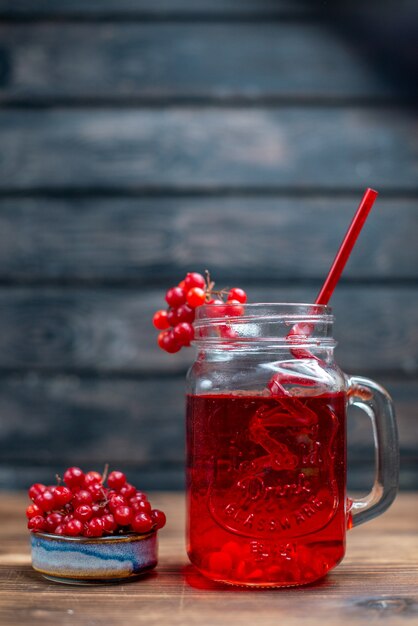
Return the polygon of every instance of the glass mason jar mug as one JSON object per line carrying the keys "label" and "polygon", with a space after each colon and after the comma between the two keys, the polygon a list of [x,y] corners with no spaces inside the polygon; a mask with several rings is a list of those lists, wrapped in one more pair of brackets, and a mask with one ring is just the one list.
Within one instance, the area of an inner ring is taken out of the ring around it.
{"label": "glass mason jar mug", "polygon": [[[279,587],[310,583],[322,577],[343,559],[346,529],[369,520],[385,511],[395,498],[398,481],[398,450],[396,424],[392,403],[385,389],[365,378],[344,375],[334,361],[333,352],[336,344],[331,335],[333,318],[329,307],[309,304],[250,304],[240,314],[225,318],[218,305],[206,305],[198,308],[195,329],[197,357],[188,374],[187,407],[187,442],[188,552],[191,562],[210,579],[238,585]],[[373,488],[367,497],[355,501],[346,497],[346,408],[350,403],[362,408],[371,419],[376,447],[376,474]]]}

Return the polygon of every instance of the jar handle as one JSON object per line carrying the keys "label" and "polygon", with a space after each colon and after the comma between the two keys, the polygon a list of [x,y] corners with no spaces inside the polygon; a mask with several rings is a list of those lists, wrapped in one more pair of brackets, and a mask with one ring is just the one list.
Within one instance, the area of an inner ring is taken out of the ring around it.
{"label": "jar handle", "polygon": [[375,477],[373,486],[368,495],[360,499],[351,499],[350,517],[351,521],[350,527],[356,526],[372,519],[387,510],[394,500],[398,489],[399,475],[399,450],[396,420],[393,403],[390,396],[386,390],[375,382],[363,377],[351,376],[346,378],[347,384],[348,404],[356,406],[364,410],[369,417],[372,424],[375,448]]}

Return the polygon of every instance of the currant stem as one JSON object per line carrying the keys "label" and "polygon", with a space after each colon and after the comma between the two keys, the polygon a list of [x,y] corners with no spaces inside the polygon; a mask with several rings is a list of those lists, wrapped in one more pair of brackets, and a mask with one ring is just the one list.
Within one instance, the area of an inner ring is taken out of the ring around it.
{"label": "currant stem", "polygon": [[215,282],[211,280],[209,270],[206,269],[205,272],[206,287],[205,292],[206,294],[205,299],[208,303],[212,296],[213,291],[214,285],[215,287]]}

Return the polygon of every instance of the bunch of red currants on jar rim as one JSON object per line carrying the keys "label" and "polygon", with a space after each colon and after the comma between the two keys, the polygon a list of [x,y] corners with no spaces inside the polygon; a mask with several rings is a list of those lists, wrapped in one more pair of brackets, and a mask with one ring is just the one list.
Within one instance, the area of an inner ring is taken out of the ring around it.
{"label": "bunch of red currants on jar rim", "polygon": [[176,353],[184,347],[189,347],[194,338],[194,332],[193,323],[195,319],[195,312],[197,308],[205,304],[216,305],[216,314],[220,317],[238,316],[243,314],[243,305],[247,300],[247,293],[242,289],[237,287],[230,289],[215,290],[215,284],[210,278],[209,272],[206,270],[206,276],[196,272],[188,272],[186,276],[178,285],[171,288],[166,292],[165,298],[168,308],[159,310],[153,315],[153,323],[156,329],[161,331],[158,336],[158,344],[161,349],[169,353]]}
{"label": "bunch of red currants on jar rim", "polygon": [[65,485],[58,476],[58,484],[48,486],[38,483],[33,484],[29,489],[28,493],[32,503],[26,509],[29,530],[33,532],[44,532],[68,536],[98,537],[122,534],[131,532],[143,534],[162,528],[166,522],[166,516],[162,511],[152,508],[145,493],[136,489],[134,485],[128,483],[125,474],[120,471],[112,471],[107,477],[107,487],[106,483],[107,467],[102,475],[96,471],[83,472],[79,467],[70,467],[65,472],[63,478]]}

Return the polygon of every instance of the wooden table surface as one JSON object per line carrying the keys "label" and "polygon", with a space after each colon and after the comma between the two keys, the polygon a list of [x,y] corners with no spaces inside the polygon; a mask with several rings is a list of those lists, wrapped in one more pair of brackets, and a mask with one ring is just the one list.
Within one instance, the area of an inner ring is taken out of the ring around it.
{"label": "wooden table surface", "polygon": [[267,590],[249,590],[224,586],[206,581],[188,564],[184,546],[184,500],[182,495],[158,493],[152,499],[154,505],[163,508],[167,513],[169,523],[160,536],[160,562],[157,570],[146,577],[127,584],[83,587],[66,586],[48,582],[31,569],[28,538],[23,517],[26,500],[22,494],[2,494],[0,501],[0,625],[5,626],[20,624],[71,625],[83,626],[101,624],[108,626],[144,624],[153,625],[214,625],[255,624],[259,626],[327,625],[376,623],[389,624],[418,623],[418,543],[417,538],[418,494],[401,494],[385,516],[349,532],[346,558],[340,566],[319,583],[302,588]]}

